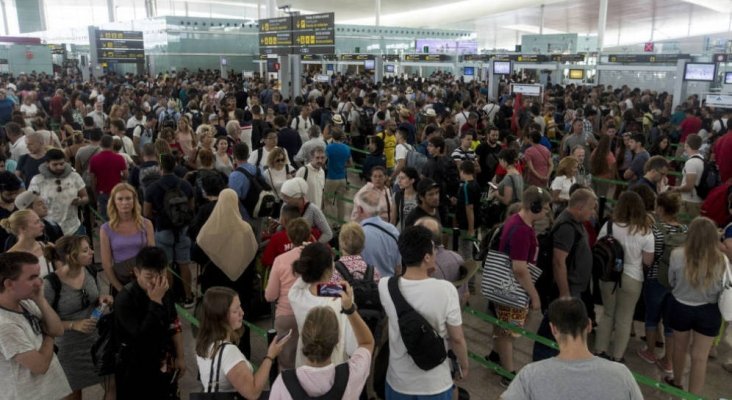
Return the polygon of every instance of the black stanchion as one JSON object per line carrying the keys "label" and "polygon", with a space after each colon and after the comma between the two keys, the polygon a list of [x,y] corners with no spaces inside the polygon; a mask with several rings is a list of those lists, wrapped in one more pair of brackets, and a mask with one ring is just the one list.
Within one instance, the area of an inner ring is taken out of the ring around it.
{"label": "black stanchion", "polygon": [[458,251],[460,235],[460,229],[458,228],[453,228],[452,243],[452,250],[456,252]]}
{"label": "black stanchion", "polygon": [[599,232],[606,219],[605,217],[605,213],[607,206],[607,199],[605,196],[601,196],[598,200],[598,218],[597,222],[598,224],[597,228]]}
{"label": "black stanchion", "polygon": [[[270,387],[274,383],[279,373],[278,363],[276,357],[272,362],[272,366],[270,370],[269,377]],[[277,335],[277,331],[274,329],[267,329],[267,345],[269,346],[275,339]]]}

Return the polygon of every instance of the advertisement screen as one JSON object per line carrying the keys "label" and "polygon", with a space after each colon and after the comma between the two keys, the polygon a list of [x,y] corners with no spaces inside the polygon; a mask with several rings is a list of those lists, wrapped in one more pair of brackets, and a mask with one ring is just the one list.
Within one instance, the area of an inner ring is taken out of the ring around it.
{"label": "advertisement screen", "polygon": [[494,74],[503,75],[509,75],[511,72],[511,62],[509,61],[495,61],[494,64],[493,68],[493,72]]}
{"label": "advertisement screen", "polygon": [[365,60],[364,63],[364,68],[367,70],[373,70],[375,67],[375,60]]}
{"label": "advertisement screen", "polygon": [[464,67],[463,70],[463,74],[466,76],[473,76],[475,71],[474,72],[474,67]]}
{"label": "advertisement screen", "polygon": [[579,80],[584,79],[584,70],[582,69],[570,69],[569,72],[569,79],[575,79]]}
{"label": "advertisement screen", "polygon": [[684,81],[696,81],[713,82],[715,77],[716,69],[716,64],[710,63],[686,63],[684,73]]}

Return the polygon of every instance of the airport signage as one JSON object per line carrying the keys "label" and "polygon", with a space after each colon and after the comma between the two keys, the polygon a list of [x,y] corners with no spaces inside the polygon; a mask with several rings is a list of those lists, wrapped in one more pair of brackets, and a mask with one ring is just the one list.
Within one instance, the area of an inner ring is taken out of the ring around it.
{"label": "airport signage", "polygon": [[732,95],[708,94],[706,97],[706,105],[719,108],[728,108],[732,109]]}
{"label": "airport signage", "polygon": [[408,54],[404,56],[404,61],[409,62],[446,62],[451,60],[451,56],[444,54]]}
{"label": "airport signage", "polygon": [[375,60],[375,55],[371,54],[341,54],[340,57],[340,61],[344,61],[347,62],[352,61],[356,61],[361,62],[367,60]]}
{"label": "airport signage", "polygon": [[334,13],[320,13],[322,14],[300,15],[286,17],[263,19],[259,21],[259,38],[260,54],[274,54],[278,55],[297,54],[333,54],[335,50],[335,32]]}
{"label": "airport signage", "polygon": [[96,36],[95,41],[97,52],[97,60],[100,64],[107,63],[144,63],[145,58],[143,32],[139,31],[124,31],[96,30]]}
{"label": "airport signage", "polygon": [[542,89],[542,85],[538,84],[512,84],[512,93],[517,94],[522,94],[528,96],[541,96]]}
{"label": "airport signage", "polygon": [[608,63],[621,63],[625,64],[640,63],[675,63],[679,60],[684,59],[691,59],[690,54],[608,54]]}

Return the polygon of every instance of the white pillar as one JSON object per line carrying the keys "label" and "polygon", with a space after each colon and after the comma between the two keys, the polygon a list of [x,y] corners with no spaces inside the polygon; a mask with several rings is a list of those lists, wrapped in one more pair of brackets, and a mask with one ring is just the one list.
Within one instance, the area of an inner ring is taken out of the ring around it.
{"label": "white pillar", "polygon": [[539,34],[542,35],[543,35],[544,25],[544,19],[545,5],[543,4],[541,4],[540,9],[540,15]]}
{"label": "white pillar", "polygon": [[108,22],[115,22],[116,18],[115,17],[115,9],[114,0],[107,0],[108,20]]}
{"label": "white pillar", "polygon": [[380,22],[381,4],[381,0],[375,0],[375,25],[376,27],[380,26]]}
{"label": "white pillar", "polygon": [[608,4],[608,0],[600,0],[599,14],[598,18],[597,47],[598,53],[601,53],[604,46],[604,37],[606,29],[607,17]]}

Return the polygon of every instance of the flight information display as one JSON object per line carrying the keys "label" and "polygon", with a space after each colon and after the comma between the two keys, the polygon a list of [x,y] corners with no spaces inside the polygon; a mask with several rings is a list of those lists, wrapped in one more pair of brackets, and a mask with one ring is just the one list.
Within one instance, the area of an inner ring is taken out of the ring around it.
{"label": "flight information display", "polygon": [[139,31],[122,31],[96,30],[97,36],[95,39],[97,51],[97,59],[99,63],[144,63],[145,58],[143,32]]}

